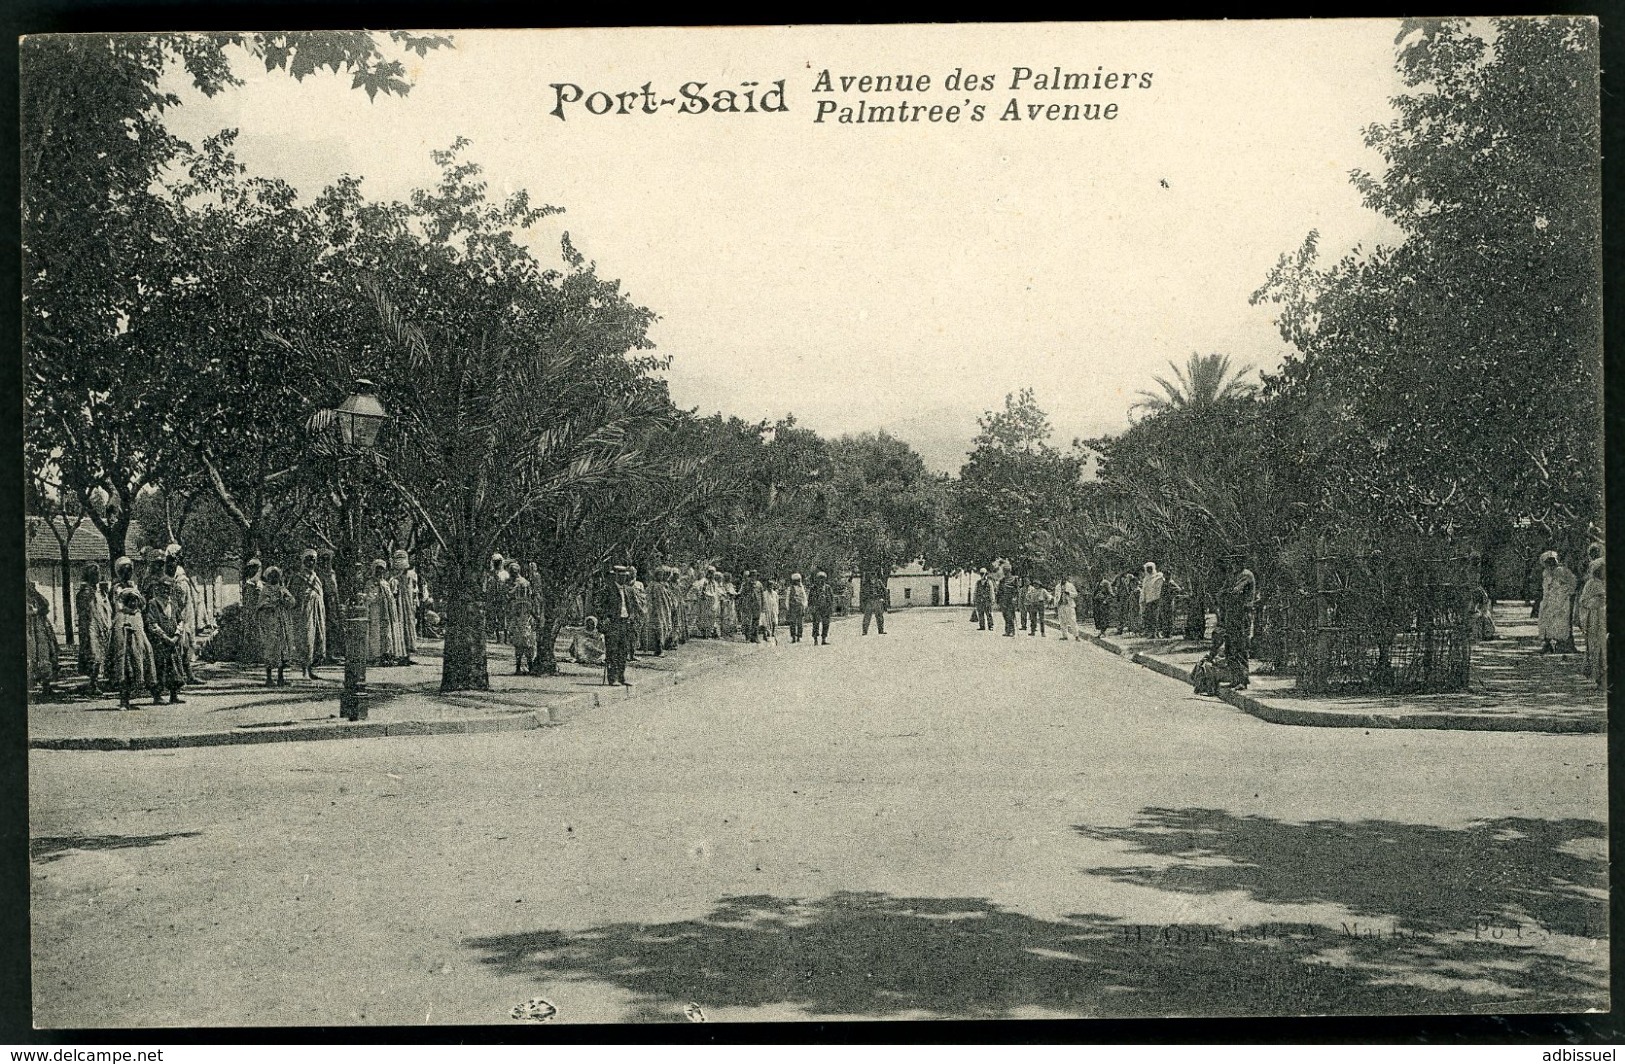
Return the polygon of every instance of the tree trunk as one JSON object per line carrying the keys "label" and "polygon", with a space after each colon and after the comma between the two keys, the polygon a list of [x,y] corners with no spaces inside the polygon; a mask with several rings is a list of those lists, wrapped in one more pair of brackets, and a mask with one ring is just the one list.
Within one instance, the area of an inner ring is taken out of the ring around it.
{"label": "tree trunk", "polygon": [[72,567],[67,541],[59,541],[62,576],[62,594],[64,634],[65,642],[75,643],[73,609],[74,590]]}
{"label": "tree trunk", "polygon": [[486,690],[490,687],[485,635],[486,624],[482,582],[483,569],[466,564],[466,559],[448,559],[443,584],[445,619],[444,653],[441,691]]}

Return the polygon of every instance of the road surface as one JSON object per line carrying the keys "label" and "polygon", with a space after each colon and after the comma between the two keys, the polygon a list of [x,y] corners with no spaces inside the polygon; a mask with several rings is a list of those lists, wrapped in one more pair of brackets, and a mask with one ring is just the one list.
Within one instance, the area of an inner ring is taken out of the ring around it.
{"label": "road surface", "polygon": [[1298,728],[1269,725],[1087,644],[979,633],[960,608],[894,613],[884,638],[838,624],[832,645],[767,646],[731,667],[536,732],[112,753],[34,752],[30,758],[36,1024],[40,1026],[509,1023],[516,1004],[543,997],[561,1022],[812,1019],[1563,1011],[1607,1004],[1604,736]]}

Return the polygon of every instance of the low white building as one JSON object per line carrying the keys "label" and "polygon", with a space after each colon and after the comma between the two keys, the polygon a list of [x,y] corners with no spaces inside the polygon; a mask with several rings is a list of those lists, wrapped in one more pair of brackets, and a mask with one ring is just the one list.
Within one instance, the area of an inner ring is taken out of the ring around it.
{"label": "low white building", "polygon": [[[953,578],[943,572],[926,569],[918,560],[893,571],[888,580],[890,606],[893,610],[918,606],[941,606],[967,602],[963,595],[955,597],[951,594]],[[861,609],[861,578],[855,575],[851,579],[853,609]]]}

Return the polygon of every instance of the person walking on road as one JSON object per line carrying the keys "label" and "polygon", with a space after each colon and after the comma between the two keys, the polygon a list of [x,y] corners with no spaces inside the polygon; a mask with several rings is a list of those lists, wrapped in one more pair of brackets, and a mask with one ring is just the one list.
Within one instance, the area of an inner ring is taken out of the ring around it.
{"label": "person walking on road", "polygon": [[828,633],[830,620],[835,608],[835,599],[834,590],[825,571],[820,570],[815,573],[814,581],[808,596],[808,606],[811,617],[811,623],[814,645],[828,645]]}
{"label": "person walking on road", "polygon": [[1007,571],[1000,580],[996,594],[996,599],[1003,616],[1005,630],[1003,634],[1007,637],[1014,637],[1016,633],[1016,617],[1019,607],[1021,589],[1019,580]]}
{"label": "person walking on road", "polygon": [[993,582],[988,573],[988,568],[980,569],[974,592],[974,600],[975,618],[981,631],[994,631],[994,624],[992,614],[994,599],[994,591]]}
{"label": "person walking on road", "polygon": [[1560,562],[1556,551],[1549,550],[1541,554],[1542,578],[1542,595],[1539,605],[1539,633],[1543,641],[1541,654],[1574,652],[1571,612],[1572,600],[1578,582],[1572,571]]}
{"label": "person walking on road", "polygon": [[860,578],[860,591],[863,611],[862,624],[862,635],[868,635],[871,617],[874,618],[879,636],[885,634],[885,622],[887,590],[887,581],[885,575],[871,570]]}
{"label": "person walking on road", "polygon": [[778,643],[776,634],[780,612],[780,592],[776,578],[769,578],[761,590],[761,608],[759,626],[762,639],[767,642]]}
{"label": "person walking on road", "polygon": [[1058,625],[1061,629],[1061,640],[1065,641],[1078,639],[1076,612],[1076,587],[1070,579],[1063,574],[1056,587],[1055,595]]}
{"label": "person walking on road", "polygon": [[788,624],[791,644],[800,643],[803,633],[804,619],[808,609],[808,592],[802,581],[802,574],[792,573],[786,595]]}
{"label": "person walking on road", "polygon": [[1033,578],[1027,585],[1023,592],[1023,604],[1026,620],[1026,630],[1030,636],[1047,636],[1046,613],[1050,595],[1040,580]]}
{"label": "person walking on road", "polygon": [[736,602],[737,616],[743,638],[749,643],[759,642],[760,634],[759,626],[761,610],[761,585],[754,571],[746,570],[741,574]]}

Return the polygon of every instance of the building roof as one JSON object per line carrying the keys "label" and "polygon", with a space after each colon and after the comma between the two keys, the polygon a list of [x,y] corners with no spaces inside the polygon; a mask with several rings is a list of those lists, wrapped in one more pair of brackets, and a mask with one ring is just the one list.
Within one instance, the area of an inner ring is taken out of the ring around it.
{"label": "building roof", "polygon": [[[60,562],[61,550],[57,535],[67,539],[69,560],[74,563],[93,562],[106,563],[109,559],[106,539],[87,517],[75,530],[71,522],[58,516],[48,520],[57,529],[56,535],[49,526],[45,517],[26,516],[27,558],[29,563],[44,562]],[[132,521],[126,542],[138,542],[142,533],[139,526]]]}

